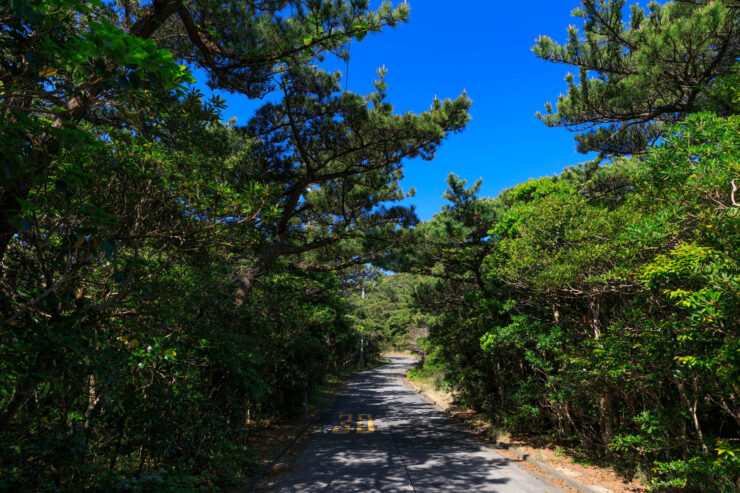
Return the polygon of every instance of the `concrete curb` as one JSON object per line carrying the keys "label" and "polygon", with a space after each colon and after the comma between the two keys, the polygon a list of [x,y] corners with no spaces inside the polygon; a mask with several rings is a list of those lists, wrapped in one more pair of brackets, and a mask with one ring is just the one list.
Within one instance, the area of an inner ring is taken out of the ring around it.
{"label": "concrete curb", "polygon": [[243,487],[239,491],[239,493],[249,493],[261,482],[265,474],[274,468],[283,458],[287,453],[304,434],[311,427],[318,421],[318,417],[328,410],[334,402],[338,394],[343,390],[347,383],[351,378],[359,373],[373,369],[388,363],[384,362],[375,366],[354,372],[345,379],[333,392],[326,400],[318,410],[313,413],[304,424],[300,427],[292,438],[274,455],[272,460],[265,466]]}
{"label": "concrete curb", "polygon": [[490,437],[486,436],[483,429],[476,426],[471,422],[450,412],[448,408],[443,407],[428,395],[421,389],[416,386],[404,376],[404,383],[424,400],[432,405],[438,410],[454,421],[462,425],[479,438],[490,447],[494,449],[504,449],[512,452],[517,456],[519,461],[525,461],[537,467],[543,471],[548,475],[565,483],[570,487],[582,493],[598,493],[593,489],[576,481],[570,477],[551,467],[536,460],[527,454],[505,442],[497,440],[493,441]]}

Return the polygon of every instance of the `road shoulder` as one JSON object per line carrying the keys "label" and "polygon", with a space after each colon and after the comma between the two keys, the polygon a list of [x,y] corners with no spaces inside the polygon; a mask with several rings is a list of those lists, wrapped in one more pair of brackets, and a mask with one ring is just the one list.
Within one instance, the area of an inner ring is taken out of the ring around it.
{"label": "road shoulder", "polygon": [[[459,408],[453,404],[453,398],[449,393],[435,389],[431,382],[404,379],[404,383],[421,397],[440,411],[458,423],[461,427],[499,453],[519,461],[521,466],[535,474],[550,479],[552,483],[570,492],[587,493],[645,493],[648,489],[636,480],[627,481],[617,475],[612,469],[594,466],[589,466],[577,463],[575,459],[558,450],[535,447],[530,444],[515,444],[498,434],[492,432],[493,428],[480,414],[468,409]],[[586,482],[575,478],[587,478]]]}

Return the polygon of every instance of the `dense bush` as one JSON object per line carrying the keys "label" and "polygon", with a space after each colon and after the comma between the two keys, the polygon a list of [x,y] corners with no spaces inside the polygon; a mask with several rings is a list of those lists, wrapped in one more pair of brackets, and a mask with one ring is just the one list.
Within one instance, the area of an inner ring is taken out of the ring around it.
{"label": "dense bush", "polygon": [[449,207],[416,228],[417,243],[398,254],[397,266],[432,277],[415,291],[416,302],[437,320],[431,325],[424,371],[440,374],[463,402],[487,413],[494,421],[514,432],[541,435],[645,477],[654,488],[735,492],[740,485],[740,215],[736,189],[740,182],[740,90],[738,83],[738,5],[734,2],[671,2],[632,7],[629,18],[623,16],[624,1],[610,0],[601,2],[585,1],[573,14],[584,19],[582,30],[570,25],[568,42],[562,46],[543,35],[532,50],[545,60],[572,65],[580,76],[567,75],[568,92],[539,116],[547,125],[571,128],[581,151],[600,151],[597,159],[555,175],[522,183],[492,199],[477,198],[478,183],[468,190],[456,176],[450,176]]}
{"label": "dense bush", "polygon": [[[0,318],[0,489],[12,491],[178,491],[234,485],[256,466],[248,441],[256,424],[299,414],[323,378],[356,362],[360,336],[348,320],[335,272],[381,255],[416,218],[411,208],[390,205],[406,196],[399,185],[405,158],[430,158],[447,134],[461,130],[468,120],[469,99],[434,100],[427,113],[397,115],[386,97],[383,70],[372,94],[362,96],[341,90],[339,78],[316,67],[327,53],[343,56],[343,45],[408,19],[408,5],[384,3],[372,11],[365,2],[161,0],[147,1],[19,0],[0,4]],[[211,87],[255,99],[280,90],[240,127],[221,120],[225,102],[216,96],[207,99],[193,87],[193,72],[206,79]]]}
{"label": "dense bush", "polygon": [[[512,431],[544,435],[648,477],[654,486],[677,487],[706,491],[735,491],[738,474],[740,343],[740,207],[732,204],[730,181],[740,173],[740,118],[698,113],[672,128],[662,144],[651,149],[646,160],[621,159],[608,166],[574,168],[556,177],[533,180],[503,192],[490,207],[504,210],[490,222],[490,251],[475,276],[485,278],[484,284],[461,283],[457,276],[459,260],[451,265],[451,277],[445,278],[445,263],[436,264],[441,278],[417,293],[417,302],[439,316],[430,333],[429,368],[443,373],[463,401],[481,410]],[[470,248],[458,248],[458,257],[471,255]],[[445,211],[431,221],[444,222]]]}

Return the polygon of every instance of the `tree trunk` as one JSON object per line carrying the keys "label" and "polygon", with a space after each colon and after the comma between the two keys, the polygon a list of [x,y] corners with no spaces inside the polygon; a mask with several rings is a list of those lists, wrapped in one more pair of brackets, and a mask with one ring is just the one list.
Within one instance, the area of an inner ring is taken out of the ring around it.
{"label": "tree trunk", "polygon": [[591,313],[591,323],[594,334],[594,339],[597,340],[601,337],[601,329],[599,320],[600,316],[600,306],[596,297],[590,299],[589,306]]}
{"label": "tree trunk", "polygon": [[87,441],[89,434],[92,415],[98,403],[100,398],[97,393],[96,386],[96,382],[94,374],[90,374],[88,382],[88,403],[85,414],[85,418],[83,427],[86,441]]}
{"label": "tree trunk", "polygon": [[[698,417],[697,411],[698,405],[698,400],[696,396],[696,393],[690,398],[685,389],[683,381],[678,381],[677,384],[678,389],[685,406],[690,413],[693,426],[701,445],[702,451],[706,454],[710,453],[704,440],[703,433]],[[693,385],[696,390],[696,380],[694,377]]]}
{"label": "tree trunk", "polygon": [[0,276],[4,272],[3,265],[3,260],[8,245],[13,236],[17,233],[17,229],[11,225],[10,220],[12,216],[16,214],[19,208],[16,198],[6,191],[0,203],[0,270]]}
{"label": "tree trunk", "polygon": [[606,393],[602,396],[600,404],[602,417],[602,439],[608,454],[609,452],[608,446],[612,439],[613,433],[614,411],[614,392],[612,388],[608,387],[607,386]]}
{"label": "tree trunk", "polygon": [[730,395],[731,405],[722,396],[720,399],[720,405],[726,412],[732,416],[736,423],[739,429],[740,427],[740,408],[735,405],[735,400],[733,395]]}
{"label": "tree trunk", "polygon": [[85,413],[85,417],[83,425],[83,429],[84,445],[80,455],[80,459],[79,460],[80,464],[84,464],[87,457],[87,452],[89,448],[92,416],[100,400],[96,387],[96,380],[94,374],[90,374],[88,378],[88,402]]}
{"label": "tree trunk", "polygon": [[244,270],[240,277],[240,284],[237,290],[235,298],[235,305],[240,306],[247,300],[257,278],[264,274],[267,270],[280,256],[280,251],[276,248],[272,248],[261,255],[257,260],[254,265]]}
{"label": "tree trunk", "polygon": [[36,373],[43,373],[50,365],[52,360],[49,349],[38,353],[35,361],[27,373],[19,378],[16,384],[15,392],[0,415],[0,429],[6,429],[16,414],[20,409],[32,396],[39,382],[38,379],[31,376]]}

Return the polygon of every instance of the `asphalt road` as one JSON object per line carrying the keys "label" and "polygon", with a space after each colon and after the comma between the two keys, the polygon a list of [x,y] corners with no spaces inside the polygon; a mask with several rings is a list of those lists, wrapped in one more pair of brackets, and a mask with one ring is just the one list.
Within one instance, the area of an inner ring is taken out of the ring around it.
{"label": "asphalt road", "polygon": [[426,492],[433,491],[478,492],[559,492],[563,491],[538,478],[511,459],[495,452],[422,399],[403,383],[403,377],[414,361],[409,358],[391,358],[392,363],[355,375],[348,383],[329,410],[323,413],[314,432],[299,448],[300,452],[277,469],[270,479],[271,485],[263,484],[256,489],[284,492]]}

